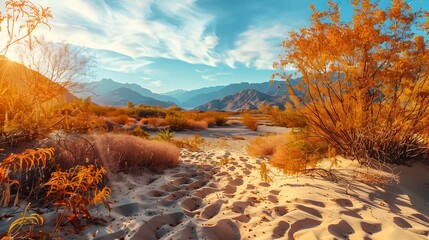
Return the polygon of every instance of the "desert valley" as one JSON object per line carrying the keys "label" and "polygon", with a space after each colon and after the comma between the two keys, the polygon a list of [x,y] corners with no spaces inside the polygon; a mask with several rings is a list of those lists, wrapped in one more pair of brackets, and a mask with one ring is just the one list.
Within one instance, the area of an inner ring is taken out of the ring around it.
{"label": "desert valley", "polygon": [[[0,9],[0,202],[0,239],[94,239],[98,240],[129,239],[429,239],[429,9],[423,4],[399,0],[389,1],[321,1],[315,5],[282,3],[291,15],[305,14],[300,24],[283,27],[275,23],[264,25],[260,33],[256,34],[257,24],[271,14],[279,16],[287,10],[259,5],[251,1],[242,4],[242,13],[256,14],[236,22],[231,20],[236,5],[222,1],[217,4],[201,1],[166,3],[137,3],[114,1],[66,1],[48,6],[33,0],[7,0]],[[235,32],[242,25],[249,28],[244,33]],[[124,38],[114,34],[123,26]],[[202,28],[204,32],[194,40],[194,33]],[[234,43],[244,46],[223,50]],[[269,46],[278,50],[275,54],[266,50]],[[232,36],[238,39],[234,42],[224,42]],[[260,61],[269,62],[269,71]],[[215,25],[224,25],[226,33]],[[73,31],[79,38],[68,36]],[[106,43],[102,34],[110,36]]]}

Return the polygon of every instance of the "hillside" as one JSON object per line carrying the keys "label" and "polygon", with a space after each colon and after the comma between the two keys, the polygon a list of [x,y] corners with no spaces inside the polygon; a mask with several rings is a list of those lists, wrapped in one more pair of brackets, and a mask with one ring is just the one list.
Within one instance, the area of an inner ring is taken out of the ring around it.
{"label": "hillside", "polygon": [[96,103],[104,105],[119,106],[125,106],[129,100],[136,105],[141,104],[153,106],[159,106],[164,107],[175,106],[174,102],[168,102],[160,101],[156,99],[149,97],[142,96],[142,95],[135,91],[125,87],[120,88],[116,89],[100,96],[95,96],[91,99]]}
{"label": "hillside", "polygon": [[[219,99],[231,95],[233,95],[243,90],[252,89],[264,94],[271,96],[275,96],[277,95],[282,96],[287,95],[286,91],[285,82],[276,81],[273,83],[268,82],[260,83],[247,83],[245,82],[236,84],[232,84],[225,86],[221,87],[207,88],[202,91],[202,89],[187,92],[186,94],[187,98],[182,98],[178,97],[181,106],[188,108],[194,108],[201,105],[205,104],[213,100]],[[295,82],[300,80],[298,78]]]}
{"label": "hillside", "polygon": [[111,79],[101,79],[103,80],[88,83],[87,86],[89,92],[82,93],[77,96],[85,98],[85,97],[90,96],[94,99],[101,98],[109,98],[109,93],[120,88],[127,88],[137,93],[143,97],[146,97],[154,99],[158,101],[165,102],[169,102],[178,103],[177,99],[169,96],[154,93],[148,89],[144,88],[137,84],[121,83],[114,81]]}
{"label": "hillside", "polygon": [[272,106],[279,106],[280,108],[284,108],[285,97],[280,97],[272,96],[265,94],[253,89],[247,89],[233,95],[227,96],[220,99],[213,100],[207,103],[196,108],[197,110],[204,111],[233,111],[250,110],[257,109],[261,103]]}

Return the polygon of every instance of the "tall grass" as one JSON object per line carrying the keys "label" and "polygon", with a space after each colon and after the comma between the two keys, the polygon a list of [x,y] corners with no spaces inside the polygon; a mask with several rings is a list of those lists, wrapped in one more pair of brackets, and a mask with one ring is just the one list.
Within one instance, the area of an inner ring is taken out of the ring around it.
{"label": "tall grass", "polygon": [[242,115],[242,120],[243,124],[247,126],[247,128],[248,128],[253,131],[256,131],[258,127],[257,121],[250,113],[246,113]]}

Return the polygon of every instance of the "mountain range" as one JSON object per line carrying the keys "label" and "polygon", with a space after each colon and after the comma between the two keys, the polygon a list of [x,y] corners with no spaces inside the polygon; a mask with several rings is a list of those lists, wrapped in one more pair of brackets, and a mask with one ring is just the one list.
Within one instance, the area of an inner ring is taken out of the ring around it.
{"label": "mountain range", "polygon": [[246,89],[235,94],[224,97],[220,99],[213,100],[196,108],[197,110],[204,111],[237,111],[258,109],[260,104],[264,104],[272,106],[278,106],[283,110],[286,99],[286,95],[282,96],[272,96],[265,94],[253,89]]}
{"label": "mountain range", "polygon": [[[261,83],[249,83],[245,82],[232,84],[224,86],[207,87],[189,91],[185,90],[177,90],[160,94],[154,93],[148,89],[144,88],[137,84],[132,84],[115,82],[111,79],[101,79],[103,80],[87,83],[88,92],[77,94],[78,97],[83,97],[91,96],[92,101],[98,104],[104,105],[123,106],[130,100],[136,105],[140,104],[165,107],[178,105],[178,106],[189,109],[216,109],[228,111],[238,111],[242,109],[253,109],[263,102],[270,105],[283,106],[284,96],[287,96],[286,89],[284,82],[276,81],[272,83],[267,82]],[[226,104],[223,108],[222,105],[226,101],[231,101],[235,103],[231,105]],[[246,106],[240,106],[240,103],[247,104]],[[254,91],[246,91],[247,90],[256,90]]]}

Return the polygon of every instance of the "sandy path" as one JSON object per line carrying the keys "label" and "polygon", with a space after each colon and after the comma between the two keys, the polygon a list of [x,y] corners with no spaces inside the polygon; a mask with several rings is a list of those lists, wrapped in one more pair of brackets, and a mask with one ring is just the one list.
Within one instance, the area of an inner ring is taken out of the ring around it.
{"label": "sandy path", "polygon": [[[80,235],[66,239],[112,239],[122,236],[128,239],[319,239],[428,239],[429,230],[428,205],[428,197],[420,191],[428,191],[427,185],[420,189],[413,188],[420,194],[402,189],[398,186],[393,187],[387,192],[382,188],[359,183],[353,186],[353,195],[346,195],[343,186],[323,180],[306,177],[293,178],[284,176],[274,170],[271,176],[274,180],[271,184],[261,180],[258,162],[263,160],[246,156],[242,153],[217,150],[194,152],[183,150],[181,158],[182,163],[179,167],[165,171],[163,175],[144,174],[140,176],[117,175],[110,185],[114,186],[112,199],[115,203],[110,214],[103,209],[99,210],[111,222],[106,226],[90,226]],[[412,174],[429,174],[427,167],[422,166],[419,173]],[[230,141],[232,146],[239,145],[246,141]]]}

